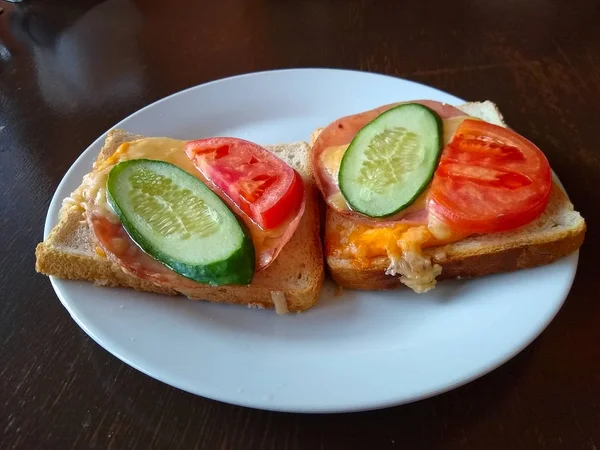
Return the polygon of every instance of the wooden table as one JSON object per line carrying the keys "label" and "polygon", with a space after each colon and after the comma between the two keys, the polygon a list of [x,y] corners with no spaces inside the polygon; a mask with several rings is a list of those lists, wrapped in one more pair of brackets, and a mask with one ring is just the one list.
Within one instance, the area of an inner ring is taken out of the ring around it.
{"label": "wooden table", "polygon": [[[202,449],[470,449],[599,449],[600,440],[600,278],[598,274],[600,183],[600,11],[595,1],[512,0],[404,2],[396,0],[230,0],[208,1],[109,0],[29,1],[19,4],[3,3],[0,18],[0,283],[2,295],[0,322],[0,449],[107,449],[193,448]],[[509,124],[542,147],[589,226],[575,283],[566,304],[546,331],[522,353],[494,372],[463,387],[431,399],[381,411],[341,415],[305,415],[264,412],[219,403],[171,388],[130,368],[95,344],[73,321],[57,299],[48,279],[34,272],[34,246],[40,241],[47,208],[56,186],[77,156],[100,134],[138,108],[184,88],[231,75],[269,69],[306,66],[350,68],[391,74],[428,84],[467,99],[497,101]]]}

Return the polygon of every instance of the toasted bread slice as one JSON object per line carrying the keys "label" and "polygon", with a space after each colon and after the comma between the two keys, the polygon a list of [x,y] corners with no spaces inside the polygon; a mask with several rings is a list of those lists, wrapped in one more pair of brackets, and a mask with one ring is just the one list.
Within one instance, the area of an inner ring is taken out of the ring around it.
{"label": "toasted bread slice", "polygon": [[[308,309],[317,302],[324,276],[324,268],[319,229],[319,216],[316,190],[312,176],[309,146],[303,142],[266,147],[301,174],[305,182],[307,198],[305,212],[295,233],[276,259],[268,268],[255,274],[250,286],[222,286],[216,287],[199,284],[194,289],[177,291],[161,287],[123,271],[119,265],[102,256],[97,250],[96,238],[82,219],[80,211],[63,205],[59,215],[59,221],[46,240],[36,247],[36,270],[44,274],[66,279],[89,280],[100,286],[127,287],[142,291],[173,295],[182,294],[193,299],[239,304],[262,308],[273,308],[277,305],[278,310],[298,312]],[[96,161],[102,161],[112,155],[122,143],[144,137],[119,130],[111,130]]]}
{"label": "toasted bread slice", "polygon": [[[544,213],[534,222],[513,231],[474,236],[449,245],[427,249],[424,254],[431,257],[432,263],[441,265],[442,270],[439,279],[470,277],[517,270],[547,264],[571,253],[580,247],[584,239],[586,228],[585,221],[575,209],[561,188],[554,182],[549,203]],[[326,255],[326,260],[333,279],[340,285],[347,288],[370,290],[390,289],[403,286],[399,277],[384,274],[391,261],[386,257],[380,257],[373,260],[369,268],[360,268],[347,259]],[[464,104],[458,107],[468,114],[498,125],[506,126],[498,109],[491,101]],[[327,249],[327,237],[333,230],[349,232],[357,225],[352,221],[327,207],[325,227],[325,248]],[[321,130],[316,130],[311,138],[313,144]]]}

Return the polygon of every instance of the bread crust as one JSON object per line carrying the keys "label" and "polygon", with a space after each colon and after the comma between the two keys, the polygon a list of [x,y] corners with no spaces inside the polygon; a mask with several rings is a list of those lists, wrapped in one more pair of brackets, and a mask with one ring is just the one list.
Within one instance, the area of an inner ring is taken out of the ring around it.
{"label": "bread crust", "polygon": [[[585,222],[575,228],[567,231],[552,241],[527,244],[516,247],[508,247],[503,249],[464,255],[445,256],[443,251],[444,247],[429,249],[424,253],[432,256],[432,262],[441,265],[443,271],[437,280],[460,278],[468,278],[505,272],[509,272],[548,264],[568,255],[577,250],[583,244],[586,230]],[[386,257],[385,261],[379,260],[367,269],[356,267],[348,260],[327,256],[327,264],[331,275],[335,282],[341,286],[347,288],[363,290],[385,290],[405,287],[397,276],[384,275],[389,261]]]}
{"label": "bread crust", "polygon": [[[97,249],[95,237],[77,209],[63,206],[59,215],[59,222],[53,229],[46,240],[36,247],[36,270],[43,274],[65,279],[93,281],[97,286],[133,288],[140,291],[171,295],[182,294],[192,299],[246,305],[250,307],[273,308],[272,292],[284,292],[289,312],[300,312],[312,307],[317,302],[324,278],[324,266],[319,228],[320,227],[317,192],[310,170],[310,156],[308,147],[304,142],[269,147],[274,152],[294,166],[303,175],[306,192],[306,208],[297,230],[276,259],[268,268],[255,274],[252,283],[247,286],[236,286],[232,285],[215,287],[198,283],[193,289],[183,289],[179,292],[159,286],[124,271],[121,267],[104,256]],[[119,130],[111,130],[95,164],[111,156],[122,143],[144,137]]]}

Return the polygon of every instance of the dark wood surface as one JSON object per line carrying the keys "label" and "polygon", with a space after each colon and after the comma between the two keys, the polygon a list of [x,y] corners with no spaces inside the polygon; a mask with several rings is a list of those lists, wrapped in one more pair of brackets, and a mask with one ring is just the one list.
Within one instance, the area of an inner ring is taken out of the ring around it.
{"label": "dark wood surface", "polygon": [[[0,18],[0,376],[0,449],[70,448],[125,449],[174,448],[221,449],[395,449],[599,449],[600,445],[600,282],[598,267],[600,206],[600,11],[596,1],[507,0],[406,2],[395,0],[278,0],[160,1],[26,0],[19,5],[3,2]],[[470,384],[437,397],[381,411],[340,415],[300,415],[257,411],[197,397],[162,384],[125,365],[94,343],[73,321],[57,299],[48,279],[34,272],[34,246],[41,240],[45,214],[55,188],[76,157],[102,132],[142,106],[184,88],[226,76],[267,69],[308,66],[350,68],[391,74],[428,84],[467,99],[497,101],[509,124],[542,147],[589,226],[574,286],[565,305],[548,329],[527,349],[499,369]]]}

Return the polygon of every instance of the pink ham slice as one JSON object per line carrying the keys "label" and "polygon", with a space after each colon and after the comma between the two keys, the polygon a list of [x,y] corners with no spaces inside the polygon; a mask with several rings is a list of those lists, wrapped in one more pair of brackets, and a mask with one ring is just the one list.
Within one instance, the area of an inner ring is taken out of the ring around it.
{"label": "pink ham slice", "polygon": [[[395,221],[401,220],[421,223],[427,220],[427,210],[412,211],[407,214],[402,212],[395,216],[380,220],[369,218],[350,209],[346,203],[332,200],[341,196],[337,178],[328,172],[322,164],[321,155],[328,148],[337,146],[348,145],[360,129],[384,112],[403,103],[399,102],[382,106],[365,112],[340,118],[323,129],[312,147],[312,159],[313,171],[317,184],[329,206],[338,212],[372,224],[376,222],[383,225]],[[428,107],[434,111],[443,119],[466,115],[462,111],[450,105],[430,100],[415,100],[410,103],[418,103]]]}
{"label": "pink ham slice", "polygon": [[199,283],[179,275],[141,250],[129,236],[120,222],[108,218],[95,211],[87,215],[88,224],[96,236],[98,243],[109,259],[119,264],[125,271],[138,277],[149,281],[158,286],[179,291],[180,289],[192,288]]}

